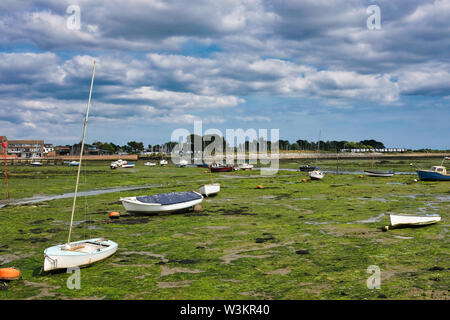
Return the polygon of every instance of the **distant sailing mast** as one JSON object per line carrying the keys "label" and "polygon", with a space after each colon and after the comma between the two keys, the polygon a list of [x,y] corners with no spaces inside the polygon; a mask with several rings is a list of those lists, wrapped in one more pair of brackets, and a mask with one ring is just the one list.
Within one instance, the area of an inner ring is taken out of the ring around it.
{"label": "distant sailing mast", "polygon": [[2,145],[4,152],[4,162],[5,168],[6,186],[6,196],[8,203],[9,201],[9,197],[8,182],[7,165],[7,159],[6,155],[7,143],[5,142],[3,142]]}

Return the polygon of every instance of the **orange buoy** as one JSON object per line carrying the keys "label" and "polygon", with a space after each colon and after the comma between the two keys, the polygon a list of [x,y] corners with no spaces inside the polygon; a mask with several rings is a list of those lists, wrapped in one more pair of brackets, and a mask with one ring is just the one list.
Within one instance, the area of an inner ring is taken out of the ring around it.
{"label": "orange buoy", "polygon": [[308,181],[307,180],[303,178],[301,181],[304,182]]}
{"label": "orange buoy", "polygon": [[360,174],[359,178],[363,178],[365,176],[361,175]]}
{"label": "orange buoy", "polygon": [[0,268],[0,280],[15,280],[19,278],[21,274],[20,272],[21,271],[17,269],[12,267],[13,268]]}
{"label": "orange buoy", "polygon": [[120,213],[118,212],[110,212],[109,214],[109,218],[114,219],[116,219],[120,217]]}
{"label": "orange buoy", "polygon": [[258,189],[263,189],[263,186],[262,185],[258,185],[257,188]]}

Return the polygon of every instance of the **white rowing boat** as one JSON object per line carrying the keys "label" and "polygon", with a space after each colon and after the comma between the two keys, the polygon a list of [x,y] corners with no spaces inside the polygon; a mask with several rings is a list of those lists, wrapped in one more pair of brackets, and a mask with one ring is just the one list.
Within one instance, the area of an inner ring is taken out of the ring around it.
{"label": "white rowing boat", "polygon": [[147,162],[143,165],[148,166],[156,166],[156,163],[151,162]]}
{"label": "white rowing boat", "polygon": [[391,226],[414,225],[427,225],[436,223],[440,221],[441,220],[441,216],[437,214],[423,215],[418,216],[412,215],[395,214],[391,214],[390,216]]}
{"label": "white rowing boat", "polygon": [[159,162],[161,166],[167,165],[168,163],[168,161],[166,160],[162,160]]}
{"label": "white rowing boat", "polygon": [[116,252],[118,248],[118,244],[112,241],[99,238],[93,239],[71,242],[70,244],[58,245],[47,248],[44,252],[44,271],[74,267],[75,266],[79,267],[84,266],[103,260],[107,258]]}
{"label": "white rowing boat", "polygon": [[394,176],[394,173],[391,171],[385,171],[369,170],[365,170],[364,172],[367,176],[374,177],[390,177]]}
{"label": "white rowing boat", "polygon": [[78,169],[73,202],[68,238],[67,243],[54,246],[47,248],[44,252],[44,271],[51,271],[51,270],[85,266],[90,264],[107,258],[116,252],[118,247],[118,244],[110,240],[106,240],[102,238],[97,238],[72,242],[70,241],[76,204],[80,173],[85,141],[87,125],[90,106],[94,79],[95,71],[95,63],[94,61],[89,97],[84,125]]}
{"label": "white rowing boat", "polygon": [[247,163],[243,163],[243,164],[238,165],[240,166],[235,167],[235,170],[253,170],[254,166],[251,164]]}
{"label": "white rowing boat", "polygon": [[128,168],[135,167],[135,164],[131,163],[128,163],[128,162],[124,164],[123,163],[122,168]]}
{"label": "white rowing boat", "polygon": [[219,193],[220,191],[220,184],[218,183],[214,183],[210,184],[207,184],[200,187],[199,190],[202,195],[207,196]]}
{"label": "white rowing boat", "polygon": [[319,180],[323,179],[324,175],[324,173],[322,171],[318,170],[312,170],[314,171],[310,171],[308,174],[312,181],[313,180]]}
{"label": "white rowing boat", "polygon": [[182,210],[195,206],[203,201],[203,196],[199,193],[195,191],[190,191],[188,192],[175,192],[158,194],[154,195],[120,198],[120,200],[124,206],[125,209],[130,212],[143,213],[164,213]]}

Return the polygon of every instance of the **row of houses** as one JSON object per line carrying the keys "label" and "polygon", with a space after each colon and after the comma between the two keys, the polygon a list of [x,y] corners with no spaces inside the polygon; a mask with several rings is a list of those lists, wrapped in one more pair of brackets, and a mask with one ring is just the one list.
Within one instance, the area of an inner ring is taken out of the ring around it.
{"label": "row of houses", "polygon": [[[73,145],[59,146],[54,146],[51,144],[47,144],[42,140],[8,140],[6,136],[0,136],[0,155],[4,154],[6,148],[6,153],[9,158],[15,158],[28,159],[46,157],[64,156],[71,155],[80,155],[81,143]],[[85,144],[84,155],[106,155],[111,153],[107,151],[99,149],[97,146],[93,145]]]}
{"label": "row of houses", "polygon": [[339,151],[344,152],[360,153],[369,152],[373,152],[388,153],[401,152],[405,152],[409,150],[405,148],[385,148],[383,149],[342,149]]}

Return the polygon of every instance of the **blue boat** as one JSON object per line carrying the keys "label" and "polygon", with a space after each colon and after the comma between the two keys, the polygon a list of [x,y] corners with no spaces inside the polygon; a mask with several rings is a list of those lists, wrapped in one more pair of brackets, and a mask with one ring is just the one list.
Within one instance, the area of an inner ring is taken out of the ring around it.
{"label": "blue boat", "polygon": [[446,169],[444,166],[434,166],[429,170],[416,170],[418,174],[420,180],[429,181],[450,181],[450,174],[447,174]]}

